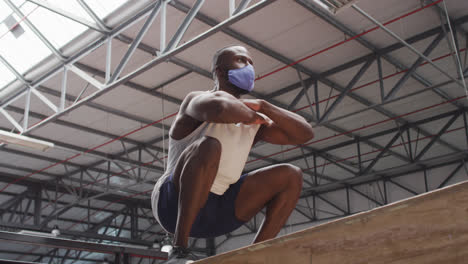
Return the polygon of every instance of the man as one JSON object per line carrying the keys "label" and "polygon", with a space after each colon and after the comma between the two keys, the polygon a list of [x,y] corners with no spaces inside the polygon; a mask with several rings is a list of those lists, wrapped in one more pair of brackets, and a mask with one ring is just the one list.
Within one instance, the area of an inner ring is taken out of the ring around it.
{"label": "man", "polygon": [[170,131],[168,163],[166,172],[158,181],[152,194],[153,213],[158,221],[165,230],[174,234],[174,246],[167,263],[186,263],[189,253],[187,249],[188,237],[213,237],[228,233],[236,229],[256,215],[262,208],[266,207],[266,216],[253,242],[254,243],[274,238],[278,233],[295,207],[302,188],[302,172],[298,167],[288,164],[278,164],[259,169],[240,176],[251,148],[258,141],[285,145],[302,144],[313,138],[312,127],[300,116],[262,100],[240,99],[240,96],[253,90],[255,76],[252,59],[247,49],[241,46],[230,46],[217,51],[213,58],[212,71],[215,84],[215,90],[192,92],[186,96]]}

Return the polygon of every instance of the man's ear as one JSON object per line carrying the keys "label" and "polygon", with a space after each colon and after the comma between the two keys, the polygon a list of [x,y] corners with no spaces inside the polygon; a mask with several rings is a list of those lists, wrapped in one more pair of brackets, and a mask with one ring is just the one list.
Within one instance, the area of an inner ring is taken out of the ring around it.
{"label": "man's ear", "polygon": [[227,71],[222,68],[223,67],[218,66],[215,71],[216,71],[216,73],[218,77],[218,79],[220,78],[227,79]]}

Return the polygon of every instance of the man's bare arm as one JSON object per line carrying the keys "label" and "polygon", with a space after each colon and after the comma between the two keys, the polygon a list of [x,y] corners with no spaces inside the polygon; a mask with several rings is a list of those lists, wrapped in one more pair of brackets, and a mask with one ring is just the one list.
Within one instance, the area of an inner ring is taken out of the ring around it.
{"label": "man's bare arm", "polygon": [[223,91],[218,91],[216,92],[207,92],[196,95],[191,99],[185,110],[185,114],[186,114],[197,120],[213,123],[234,123],[257,124],[266,124],[267,120],[251,109],[241,101],[235,97]]}
{"label": "man's bare arm", "polygon": [[314,133],[312,127],[302,116],[276,106],[263,100],[243,100],[241,101],[253,110],[264,114],[274,122],[263,126],[258,133],[257,140],[262,140],[274,144],[293,145],[302,144],[310,140],[314,137]]}

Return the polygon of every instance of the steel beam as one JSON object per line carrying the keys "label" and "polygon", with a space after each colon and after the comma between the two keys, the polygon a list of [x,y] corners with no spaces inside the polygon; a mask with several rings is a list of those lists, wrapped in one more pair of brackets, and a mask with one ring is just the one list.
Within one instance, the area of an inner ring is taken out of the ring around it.
{"label": "steel beam", "polygon": [[460,169],[464,166],[465,166],[465,160],[464,160],[451,172],[437,188],[438,189],[445,187],[446,185]]}
{"label": "steel beam", "polygon": [[[455,110],[453,111],[447,112],[421,120],[410,123],[405,124],[404,126],[392,128],[369,135],[359,137],[360,141],[366,140],[370,140],[374,138],[394,133],[403,130],[411,128],[416,128],[421,125],[428,124],[433,121],[439,120],[444,118],[456,116],[459,112],[459,110]],[[323,152],[325,153],[330,151],[335,150],[348,146],[352,144],[357,144],[357,138],[353,138],[353,139],[336,144],[322,148],[323,149],[317,149],[315,152],[290,158],[283,162],[293,162],[297,160],[301,159],[305,157],[309,157],[314,155],[318,152],[319,153]],[[385,148],[381,147],[380,150]]]}
{"label": "steel beam", "polygon": [[368,60],[360,69],[348,84],[341,92],[339,96],[335,99],[330,107],[326,110],[325,110],[324,114],[320,117],[319,124],[326,120],[327,118],[331,113],[344,98],[346,96],[350,93],[351,90],[354,86],[365,73],[369,68],[373,62],[373,60]]}
{"label": "steel beam", "polygon": [[191,23],[200,9],[204,2],[204,0],[197,0],[194,4],[194,5],[187,14],[181,24],[178,28],[176,32],[163,51],[163,53],[166,53],[176,48]]}
{"label": "steel beam", "polygon": [[[388,100],[393,98],[403,85],[410,77],[420,65],[423,61],[424,59],[420,56],[413,64],[405,74],[400,79],[388,93],[384,98],[384,101]],[[425,56],[429,56],[434,49],[438,46],[440,42],[445,36],[445,35],[442,31],[429,45],[423,53]]]}
{"label": "steel beam", "polygon": [[77,0],[78,2],[86,12],[95,22],[100,28],[102,30],[107,33],[111,32],[110,31],[110,30],[105,24],[98,16],[87,4],[84,0]]}
{"label": "steel beam", "polygon": [[248,6],[251,1],[252,0],[241,0],[241,1],[237,7],[231,14],[233,16],[234,16],[241,12]]}
{"label": "steel beam", "polygon": [[[313,13],[334,27],[341,31],[345,34],[350,36],[354,36],[358,35],[346,26],[334,18],[329,14],[321,9],[316,7],[311,3],[305,0],[294,0],[299,4]],[[356,42],[357,41],[374,52],[376,54],[381,54],[382,57],[395,66],[400,69],[404,70],[406,67],[392,57],[387,54],[377,53],[378,49],[371,43],[362,37],[356,38]],[[423,78],[419,75],[415,73],[413,77],[423,85],[427,87],[432,85],[430,82]],[[434,89],[434,92],[444,99],[448,100],[452,99],[448,94],[443,91],[438,89]],[[464,23],[468,17],[467,15],[456,22],[460,23]],[[393,46],[396,47],[404,47],[403,43],[398,43]],[[442,31],[440,27],[435,29],[438,33]],[[456,107],[461,107],[461,105],[455,103]]]}
{"label": "steel beam", "polygon": [[400,137],[403,132],[403,130],[399,130],[395,135],[387,144],[382,151],[380,151],[376,157],[373,160],[362,172],[362,174],[367,174],[380,159],[389,149],[396,141]]}
{"label": "steel beam", "polygon": [[393,32],[381,23],[354,4],[352,8],[359,12],[359,13],[378,26],[394,38],[396,39],[410,49],[413,53],[417,54],[420,58],[422,58],[431,65],[444,75],[458,84],[463,87],[463,83],[456,79],[452,76],[449,74],[443,69],[437,65],[430,59],[412,46],[412,45],[408,43]]}
{"label": "steel beam", "polygon": [[25,197],[30,193],[30,189],[26,190],[14,197],[0,204],[0,215],[2,215],[11,208],[17,205],[22,202]]}
{"label": "steel beam", "polygon": [[442,135],[442,134],[446,132],[447,130],[455,121],[461,114],[461,112],[459,112],[453,116],[440,130],[436,135],[432,137],[431,141],[425,146],[415,158],[414,161],[419,161],[427,152],[433,145],[433,144],[437,142],[437,141]]}
{"label": "steel beam", "polygon": [[43,0],[25,0],[27,1],[37,5],[52,12],[71,20],[75,22],[85,26],[91,29],[101,33],[105,34],[109,31],[102,30],[96,23],[94,23],[67,11],[61,9]]}
{"label": "steel beam", "polygon": [[[40,253],[34,253],[32,252],[27,254],[28,256],[37,257],[38,257],[35,261],[35,262],[19,262],[13,261],[8,263],[15,264],[32,264],[37,263],[41,261],[40,259],[45,257],[45,255]],[[25,252],[24,251],[16,250],[12,250],[0,249],[0,253],[12,255],[16,255],[21,256],[25,254]],[[102,262],[102,259],[94,258],[88,258],[84,257],[79,259],[80,261],[87,262],[94,264]],[[76,258],[64,256],[57,256],[54,258],[58,259],[67,260],[76,260]]]}
{"label": "steel beam", "polygon": [[154,20],[158,14],[161,8],[161,1],[158,1],[156,5],[153,8],[147,19],[140,30],[127,51],[124,55],[120,62],[117,66],[114,72],[110,78],[107,83],[111,83],[118,79],[124,68],[137,48],[140,43],[152,24]]}
{"label": "steel beam", "polygon": [[16,233],[0,231],[0,239],[13,243],[18,243],[32,245],[36,245],[46,247],[51,247],[69,249],[92,252],[96,252],[110,254],[116,253],[121,254],[125,253],[148,257],[152,257],[156,258],[167,259],[167,253],[163,252],[140,249],[133,247],[116,246],[107,244],[103,244],[88,242],[78,241],[66,239],[47,237],[40,237],[27,235]]}

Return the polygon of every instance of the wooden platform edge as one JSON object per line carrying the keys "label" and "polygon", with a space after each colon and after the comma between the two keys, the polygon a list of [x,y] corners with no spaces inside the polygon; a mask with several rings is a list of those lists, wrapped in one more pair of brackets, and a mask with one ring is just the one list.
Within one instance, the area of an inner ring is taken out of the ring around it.
{"label": "wooden platform edge", "polygon": [[468,260],[468,203],[468,181],[459,183],[367,211],[319,225],[284,236],[224,253],[195,262],[199,264],[225,264],[246,263],[250,264],[265,263],[271,264],[280,263],[321,263],[426,263],[465,263],[463,259]]}

